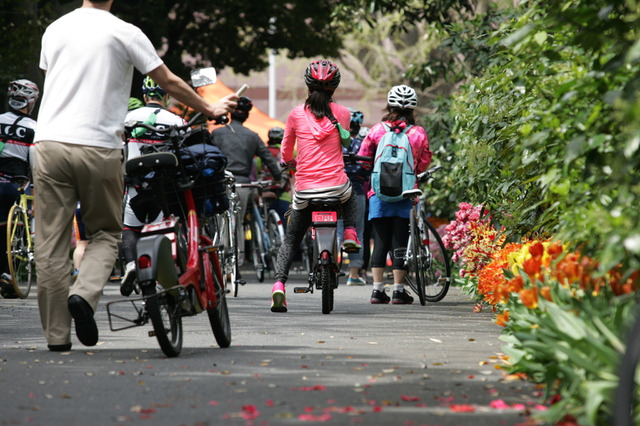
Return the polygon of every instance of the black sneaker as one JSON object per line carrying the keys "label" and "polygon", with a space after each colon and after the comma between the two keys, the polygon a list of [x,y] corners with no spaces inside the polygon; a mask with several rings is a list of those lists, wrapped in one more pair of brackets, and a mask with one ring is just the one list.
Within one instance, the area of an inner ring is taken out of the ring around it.
{"label": "black sneaker", "polygon": [[1,296],[6,299],[15,299],[19,297],[16,293],[12,283],[7,280],[4,276],[6,274],[2,274],[4,275],[0,278],[0,296]]}
{"label": "black sneaker", "polygon": [[391,301],[389,297],[384,290],[373,290],[370,301],[371,304],[387,304]]}
{"label": "black sneaker", "polygon": [[392,303],[395,304],[412,304],[414,300],[412,296],[407,293],[409,292],[403,291],[405,290],[399,291],[397,290],[393,292],[392,299]]}

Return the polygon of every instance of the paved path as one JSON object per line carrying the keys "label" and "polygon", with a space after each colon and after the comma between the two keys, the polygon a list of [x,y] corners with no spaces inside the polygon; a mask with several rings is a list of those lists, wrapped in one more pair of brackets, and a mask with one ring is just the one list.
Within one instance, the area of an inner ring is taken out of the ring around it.
{"label": "paved path", "polygon": [[275,314],[269,311],[271,282],[257,283],[252,273],[244,272],[250,283],[240,288],[238,298],[228,298],[234,340],[228,349],[217,348],[205,314],[184,319],[185,340],[182,354],[177,358],[165,358],[154,338],[147,337],[150,325],[118,332],[110,332],[104,303],[120,298],[117,284],[108,284],[96,316],[100,332],[99,344],[92,348],[83,347],[73,335],[73,349],[66,353],[49,353],[43,337],[34,293],[26,300],[0,300],[0,424],[73,425],[151,424],[168,425],[292,425],[322,422],[337,425],[517,425],[528,421],[523,413],[539,401],[539,392],[526,382],[505,379],[502,372],[495,368],[501,351],[500,328],[492,323],[490,312],[472,313],[473,303],[455,287],[442,302],[420,306],[371,305],[368,301],[372,287],[338,287],[334,310],[329,316],[321,314],[321,294],[292,294],[292,286],[303,283],[302,275],[295,276],[288,293],[289,313]]}

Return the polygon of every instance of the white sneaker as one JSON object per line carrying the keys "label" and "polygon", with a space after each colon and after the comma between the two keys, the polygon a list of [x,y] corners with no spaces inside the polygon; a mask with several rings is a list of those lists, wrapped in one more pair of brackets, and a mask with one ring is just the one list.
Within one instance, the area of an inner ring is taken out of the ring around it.
{"label": "white sneaker", "polygon": [[132,261],[126,264],[124,273],[121,279],[121,284],[120,291],[121,295],[127,297],[133,292],[136,279],[137,279],[137,271],[135,261]]}

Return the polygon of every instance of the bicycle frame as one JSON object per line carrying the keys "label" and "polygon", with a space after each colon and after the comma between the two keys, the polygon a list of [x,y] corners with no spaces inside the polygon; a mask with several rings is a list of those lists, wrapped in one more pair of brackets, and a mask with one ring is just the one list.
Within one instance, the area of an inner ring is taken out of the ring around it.
{"label": "bicycle frame", "polygon": [[[202,232],[192,188],[196,180],[187,174],[181,159],[179,143],[183,135],[179,132],[192,124],[200,115],[196,115],[186,126],[171,126],[167,129],[162,129],[138,122],[137,127],[145,127],[152,131],[168,133],[174,152],[151,153],[128,161],[125,166],[127,173],[145,180],[155,192],[165,218],[159,223],[148,224],[143,227],[141,237],[136,244],[137,258],[136,263],[138,284],[142,292],[142,298],[114,301],[106,305],[112,331],[143,325],[151,321],[154,330],[149,336],[156,336],[162,350],[168,356],[178,356],[182,347],[182,326],[181,317],[194,315],[206,310],[216,340],[221,347],[228,347],[231,341],[231,334],[225,295],[225,283],[218,253],[219,246],[213,244],[212,238]],[[131,320],[111,312],[110,308],[114,303],[131,302],[138,314],[137,319]],[[167,198],[168,194],[177,196],[181,211],[186,211],[186,238],[179,219],[172,214]],[[133,325],[114,329],[111,317],[127,321]],[[176,182],[168,176],[175,176],[176,171],[181,172]],[[137,308],[135,301],[141,301],[145,307]],[[163,185],[168,182],[172,182],[169,190]]]}

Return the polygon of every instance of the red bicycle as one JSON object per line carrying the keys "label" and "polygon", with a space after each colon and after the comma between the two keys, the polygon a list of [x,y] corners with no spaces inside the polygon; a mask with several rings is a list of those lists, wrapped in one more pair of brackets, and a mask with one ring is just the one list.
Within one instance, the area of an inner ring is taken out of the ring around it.
{"label": "red bicycle", "polygon": [[[106,305],[111,330],[116,331],[152,323],[153,329],[148,336],[155,336],[164,354],[170,357],[178,356],[182,350],[183,334],[182,318],[206,311],[216,341],[221,348],[229,347],[231,340],[231,332],[224,281],[218,251],[222,247],[214,246],[211,237],[202,230],[201,223],[207,213],[205,200],[221,196],[218,192],[211,193],[211,188],[219,187],[224,178],[224,170],[208,171],[202,159],[194,159],[194,150],[181,145],[189,128],[200,119],[201,115],[197,114],[184,126],[156,127],[140,122],[126,124],[125,129],[130,132],[137,127],[142,127],[154,132],[167,135],[166,152],[157,152],[143,155],[125,162],[125,172],[127,177],[135,180],[141,189],[151,191],[162,208],[164,218],[161,222],[145,225],[136,246],[137,287],[136,292],[142,296],[114,301]],[[135,318],[126,317],[115,307],[122,303],[131,303],[137,313]],[[206,175],[220,176],[220,182],[213,181]],[[117,327],[114,322],[123,322],[127,325]],[[193,169],[200,170],[194,174]]]}

